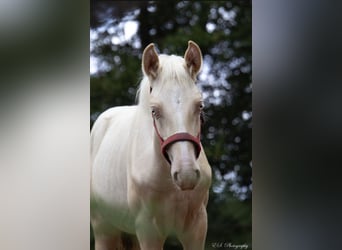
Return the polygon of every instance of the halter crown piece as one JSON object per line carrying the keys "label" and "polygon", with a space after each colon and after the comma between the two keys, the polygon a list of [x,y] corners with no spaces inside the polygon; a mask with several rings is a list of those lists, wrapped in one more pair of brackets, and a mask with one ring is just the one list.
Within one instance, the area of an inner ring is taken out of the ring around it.
{"label": "halter crown piece", "polygon": [[186,132],[182,132],[176,133],[170,136],[166,139],[164,140],[161,136],[156,125],[155,119],[152,115],[153,120],[153,124],[157,135],[159,139],[161,147],[161,150],[163,155],[171,166],[171,162],[166,150],[172,144],[179,141],[188,141],[192,142],[195,148],[196,154],[196,159],[198,158],[201,151],[200,138],[200,130],[196,137]]}

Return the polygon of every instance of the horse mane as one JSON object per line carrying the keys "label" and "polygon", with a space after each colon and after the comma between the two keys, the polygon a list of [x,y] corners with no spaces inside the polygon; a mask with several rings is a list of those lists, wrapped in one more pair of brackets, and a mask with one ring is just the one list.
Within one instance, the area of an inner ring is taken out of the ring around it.
{"label": "horse mane", "polygon": [[[160,71],[157,77],[157,82],[164,84],[157,87],[161,89],[172,87],[171,84],[174,86],[176,84],[182,88],[192,86],[188,84],[193,81],[191,77],[186,68],[185,62],[183,58],[179,56],[171,55],[165,55],[161,54],[159,57]],[[149,106],[150,90],[151,85],[150,83],[150,79],[145,75],[142,80],[138,89],[137,93],[138,105],[148,110]]]}

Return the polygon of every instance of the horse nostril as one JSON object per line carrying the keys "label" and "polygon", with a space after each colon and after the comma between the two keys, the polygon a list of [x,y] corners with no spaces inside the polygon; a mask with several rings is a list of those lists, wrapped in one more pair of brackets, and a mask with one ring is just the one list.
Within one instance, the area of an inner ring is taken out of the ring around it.
{"label": "horse nostril", "polygon": [[173,175],[175,181],[178,181],[178,172],[175,172]]}

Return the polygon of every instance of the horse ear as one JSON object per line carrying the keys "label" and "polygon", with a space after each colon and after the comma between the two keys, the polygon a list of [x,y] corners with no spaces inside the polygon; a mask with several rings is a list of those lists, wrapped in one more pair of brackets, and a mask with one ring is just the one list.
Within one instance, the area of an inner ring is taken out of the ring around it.
{"label": "horse ear", "polygon": [[188,42],[188,47],[185,53],[184,58],[186,63],[186,67],[187,67],[192,78],[196,78],[196,77],[200,71],[202,66],[202,55],[201,51],[199,47],[195,42],[191,41]]}
{"label": "horse ear", "polygon": [[145,75],[150,76],[148,77],[156,78],[157,76],[159,66],[159,62],[158,55],[156,51],[153,43],[152,43],[148,45],[144,50],[142,58],[142,69]]}

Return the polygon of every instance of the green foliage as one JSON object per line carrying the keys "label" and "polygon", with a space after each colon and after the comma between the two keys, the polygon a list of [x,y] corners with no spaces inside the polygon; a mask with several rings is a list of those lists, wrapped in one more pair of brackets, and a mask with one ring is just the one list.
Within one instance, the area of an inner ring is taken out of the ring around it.
{"label": "green foliage", "polygon": [[[189,39],[195,41],[201,48],[207,70],[199,78],[198,83],[204,94],[206,107],[206,119],[202,134],[202,141],[209,161],[213,170],[213,181],[208,208],[208,226],[207,249],[212,249],[211,242],[230,242],[234,244],[247,244],[251,247],[251,216],[252,140],[252,107],[251,66],[251,1],[167,1],[133,2],[101,2],[102,6],[94,5],[92,12],[92,30],[96,32],[97,38],[93,39],[92,55],[97,57],[107,68],[99,68],[99,72],[91,76],[91,124],[96,119],[97,115],[109,107],[123,105],[130,105],[135,103],[135,95],[141,76],[141,54],[144,47],[152,41],[162,53],[183,55]],[[136,21],[139,25],[137,34],[128,40],[124,40],[118,44],[113,44],[110,40],[124,31],[121,23],[129,20]],[[178,249],[175,242],[172,238],[167,241],[165,249]]]}

